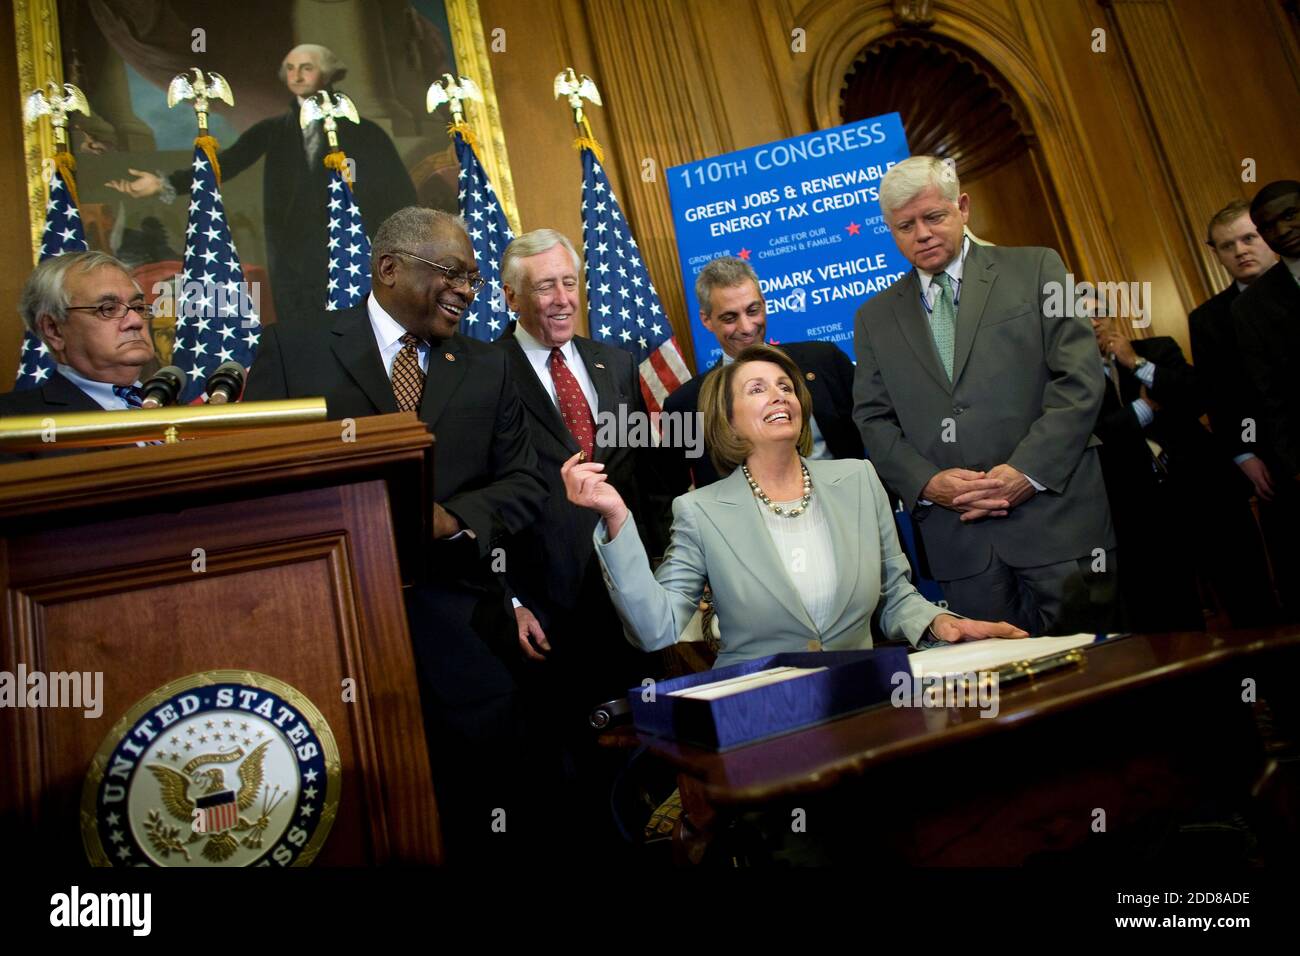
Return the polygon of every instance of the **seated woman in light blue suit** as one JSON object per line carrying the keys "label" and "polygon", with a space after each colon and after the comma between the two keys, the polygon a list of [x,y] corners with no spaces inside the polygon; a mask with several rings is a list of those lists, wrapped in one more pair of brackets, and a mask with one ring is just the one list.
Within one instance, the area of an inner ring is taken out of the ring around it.
{"label": "seated woman in light blue suit", "polygon": [[781,349],[756,344],[708,376],[700,395],[707,447],[723,480],[675,499],[671,541],[662,564],[653,575],[633,519],[617,491],[606,480],[600,463],[580,463],[577,455],[561,469],[570,501],[599,512],[603,520],[594,531],[597,553],[611,597],[632,642],[649,652],[673,645],[697,609],[705,584],[710,584],[721,630],[721,648],[715,667],[777,653],[813,650],[857,650],[871,647],[871,616],[880,607],[882,628],[887,637],[917,643],[927,631],[941,641],[1028,635],[1010,624],[975,621],[951,615],[922,597],[910,582],[908,561],[899,545],[888,499],[870,463],[862,460],[806,460],[811,448],[811,399],[797,366]]}

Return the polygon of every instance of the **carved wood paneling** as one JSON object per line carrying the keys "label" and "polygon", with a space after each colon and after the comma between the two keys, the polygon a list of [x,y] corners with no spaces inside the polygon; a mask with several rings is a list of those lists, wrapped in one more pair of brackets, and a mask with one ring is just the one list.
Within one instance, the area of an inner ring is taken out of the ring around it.
{"label": "carved wood paneling", "polygon": [[[594,77],[602,90],[615,136],[607,145],[608,158],[622,171],[623,192],[619,197],[634,231],[661,300],[689,363],[694,361],[669,199],[664,177],[667,167],[729,151],[733,144],[725,119],[725,107],[710,95],[710,85],[700,79],[711,74],[713,52],[692,28],[692,18],[687,0],[592,0],[586,7],[600,75]],[[647,158],[655,160],[657,174],[652,182],[642,181],[642,163]]]}
{"label": "carved wood paneling", "polygon": [[[846,123],[901,109],[910,152],[954,160],[960,179],[973,180],[1017,159],[1031,146],[1032,134],[1012,93],[1001,86],[1001,78],[973,53],[945,46],[930,34],[902,33],[883,38],[860,56],[845,79],[841,97],[841,115]],[[923,89],[916,81],[923,77]]]}
{"label": "carved wood paneling", "polygon": [[1205,111],[1197,107],[1205,101],[1179,29],[1180,14],[1165,0],[1106,0],[1112,23],[1135,80],[1151,130],[1159,141],[1162,166],[1168,187],[1178,199],[1185,240],[1190,244],[1199,268],[1200,294],[1216,291],[1223,276],[1214,253],[1198,238],[1209,215],[1224,204],[1224,196],[1236,194],[1240,186],[1240,172],[1230,161],[1220,133]]}

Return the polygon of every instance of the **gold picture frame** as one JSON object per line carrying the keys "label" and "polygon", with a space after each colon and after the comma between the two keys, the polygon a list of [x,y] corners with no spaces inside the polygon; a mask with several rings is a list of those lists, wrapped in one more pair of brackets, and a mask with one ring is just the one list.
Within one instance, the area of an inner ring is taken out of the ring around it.
{"label": "gold picture frame", "polygon": [[[456,63],[459,71],[477,81],[485,99],[483,105],[465,102],[469,124],[477,128],[479,157],[497,192],[502,209],[516,234],[521,227],[489,57],[477,0],[444,0]],[[64,80],[57,0],[14,0],[17,63],[20,92],[24,96],[50,82],[62,84]],[[48,123],[40,122],[24,129],[24,155],[27,177],[27,197],[33,256],[35,262],[43,230],[46,190],[43,161],[53,155],[54,139]]]}

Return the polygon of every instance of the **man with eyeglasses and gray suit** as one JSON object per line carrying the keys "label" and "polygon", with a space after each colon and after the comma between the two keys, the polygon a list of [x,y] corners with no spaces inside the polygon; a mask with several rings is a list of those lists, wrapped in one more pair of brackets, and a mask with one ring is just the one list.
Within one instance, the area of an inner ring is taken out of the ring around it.
{"label": "man with eyeglasses and gray suit", "polygon": [[0,417],[139,408],[140,370],[154,358],[154,350],[147,326],[151,311],[126,265],[107,253],[88,251],[63,254],[43,261],[36,266],[21,292],[19,310],[27,329],[39,337],[55,359],[57,369],[32,388],[0,395]]}

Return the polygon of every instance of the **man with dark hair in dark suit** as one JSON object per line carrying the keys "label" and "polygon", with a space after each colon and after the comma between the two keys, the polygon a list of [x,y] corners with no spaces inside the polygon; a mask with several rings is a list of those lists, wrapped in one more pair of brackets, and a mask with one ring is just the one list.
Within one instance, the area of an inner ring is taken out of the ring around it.
{"label": "man with dark hair in dark suit", "polygon": [[[286,113],[262,120],[246,130],[235,142],[218,152],[223,181],[233,178],[264,157],[263,214],[269,274],[277,321],[318,318],[326,303],[329,175],[322,162],[328,147],[318,122],[303,131],[298,120],[302,101],[321,90],[328,90],[346,74],[346,68],[328,48],[315,44],[302,44],[287,53],[279,72],[294,100]],[[415,187],[390,137],[381,127],[363,118],[359,124],[340,122],[337,131],[340,147],[355,166],[355,198],[370,234],[396,210],[416,203]],[[131,169],[134,179],[115,180],[107,185],[135,198],[188,196],[192,172],[186,167],[167,176]]]}
{"label": "man with dark hair in dark suit", "polygon": [[[1199,421],[1204,402],[1194,369],[1187,363],[1177,342],[1167,335],[1133,340],[1119,321],[1098,315],[1094,306],[1089,312],[1107,383],[1095,433],[1101,440],[1101,464],[1121,555],[1119,582],[1126,618],[1124,628],[1142,632],[1201,630],[1205,625],[1197,574],[1215,591],[1234,627],[1263,626],[1274,621],[1274,607],[1264,554],[1247,501],[1236,490],[1240,476]],[[1197,507],[1205,499],[1215,502],[1212,507]]]}
{"label": "man with dark hair in dark suit", "polygon": [[372,292],[365,304],[323,315],[314,323],[279,323],[266,327],[244,394],[246,401],[324,396],[331,420],[414,410],[435,433],[433,534],[427,583],[407,589],[407,606],[441,811],[450,822],[443,828],[453,854],[458,839],[490,841],[493,808],[526,807],[516,772],[525,753],[523,718],[512,671],[519,660],[513,618],[503,585],[492,569],[493,548],[537,519],[547,495],[503,350],[456,333],[458,322],[482,283],[462,221],[440,211],[412,207],[398,211],[378,229],[372,249]]}
{"label": "man with dark hair in dark suit", "polygon": [[[813,341],[778,344],[801,368],[814,403],[812,458],[863,458],[862,439],[852,417],[854,366],[845,353],[831,343]],[[696,290],[703,325],[716,336],[724,354],[708,371],[727,363],[748,345],[766,342],[766,307],[755,271],[746,261],[733,257],[720,257],[707,264],[697,277]],[[659,457],[672,459],[665,469],[672,496],[684,493],[692,483],[699,489],[719,479],[706,448],[698,458],[688,458],[680,448]],[[684,383],[665,399],[663,412],[694,416],[698,409],[698,398],[706,373],[702,373]]]}
{"label": "man with dark hair in dark suit", "polygon": [[[655,659],[629,644],[608,593],[594,551],[593,532],[599,516],[568,501],[560,468],[579,455],[603,465],[603,474],[633,508],[640,509],[646,451],[632,445],[616,426],[646,417],[638,372],[630,352],[576,334],[581,270],[577,252],[563,233],[541,228],[516,237],[502,255],[501,272],[505,300],[518,319],[495,344],[507,357],[549,493],[541,518],[511,538],[505,549],[506,575],[514,594],[520,650],[531,660],[529,690],[534,712],[552,728],[543,736],[557,746],[551,770],[567,767],[564,781],[540,798],[564,801],[553,809],[582,823],[571,828],[574,839],[586,838],[597,856],[620,844],[610,815],[610,785],[626,754],[598,746],[586,718],[596,704],[623,696],[646,677],[656,678]],[[640,435],[650,439],[646,421]]]}
{"label": "man with dark hair in dark suit", "polygon": [[1232,302],[1231,309],[1245,370],[1258,397],[1258,448],[1273,477],[1274,502],[1261,508],[1275,561],[1275,579],[1290,617],[1300,614],[1300,562],[1294,557],[1296,537],[1300,532],[1300,392],[1295,383],[1300,380],[1300,180],[1278,180],[1262,187],[1251,202],[1250,216],[1268,247],[1281,258]]}

